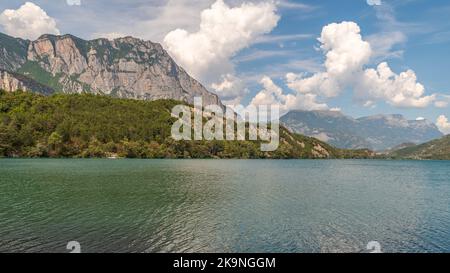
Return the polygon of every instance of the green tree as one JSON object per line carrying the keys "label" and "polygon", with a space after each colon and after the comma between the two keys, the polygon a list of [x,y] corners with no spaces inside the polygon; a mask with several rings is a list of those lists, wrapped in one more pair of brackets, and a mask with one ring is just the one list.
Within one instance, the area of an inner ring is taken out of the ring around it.
{"label": "green tree", "polygon": [[60,156],[62,143],[63,143],[63,139],[61,135],[56,132],[53,132],[48,138],[48,143],[50,147],[50,153],[55,156]]}

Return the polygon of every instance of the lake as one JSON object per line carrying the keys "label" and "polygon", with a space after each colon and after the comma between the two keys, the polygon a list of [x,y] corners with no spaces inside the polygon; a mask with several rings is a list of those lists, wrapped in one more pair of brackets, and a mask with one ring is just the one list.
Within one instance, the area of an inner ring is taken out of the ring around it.
{"label": "lake", "polygon": [[83,252],[290,252],[367,252],[366,246],[371,241],[379,241],[384,252],[450,252],[450,161],[309,160],[114,160],[92,159],[0,159],[0,252],[69,252],[66,248],[68,241],[79,241]]}

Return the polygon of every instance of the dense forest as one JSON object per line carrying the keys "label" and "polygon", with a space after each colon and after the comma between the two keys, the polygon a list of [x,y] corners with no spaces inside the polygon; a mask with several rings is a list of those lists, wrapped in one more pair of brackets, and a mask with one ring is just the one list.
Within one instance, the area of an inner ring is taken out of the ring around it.
{"label": "dense forest", "polygon": [[85,94],[75,95],[59,94],[45,96],[29,92],[17,92],[11,93],[0,91],[0,157],[103,157],[150,158],[337,158],[370,157],[370,151],[358,151],[338,150],[318,140],[291,133],[282,127],[280,133],[281,137],[279,150],[272,152],[260,152],[260,141],[176,141],[171,138],[171,127],[175,119],[171,115],[171,109],[180,102],[171,100],[145,101],[123,99]]}

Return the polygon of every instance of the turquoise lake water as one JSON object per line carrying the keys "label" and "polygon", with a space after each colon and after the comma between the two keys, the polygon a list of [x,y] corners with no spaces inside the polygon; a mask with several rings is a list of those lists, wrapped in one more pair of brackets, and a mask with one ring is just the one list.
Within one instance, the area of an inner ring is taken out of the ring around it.
{"label": "turquoise lake water", "polygon": [[331,252],[365,252],[369,241],[379,241],[384,252],[450,252],[450,161],[423,161],[333,160],[326,161],[290,160],[176,160],[0,159],[0,252],[68,252],[65,247],[69,241],[79,241],[83,252]]}

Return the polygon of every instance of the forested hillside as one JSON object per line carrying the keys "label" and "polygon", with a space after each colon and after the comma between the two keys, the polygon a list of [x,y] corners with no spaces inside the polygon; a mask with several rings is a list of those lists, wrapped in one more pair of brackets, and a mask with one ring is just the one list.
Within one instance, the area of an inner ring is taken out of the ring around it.
{"label": "forested hillside", "polygon": [[318,140],[291,133],[285,129],[281,128],[280,148],[274,152],[260,152],[260,141],[174,141],[171,137],[171,126],[175,120],[171,115],[171,109],[180,102],[172,100],[144,101],[124,99],[85,94],[79,95],[70,95],[60,94],[47,96],[26,92],[17,92],[11,93],[0,91],[0,156],[9,157],[117,157],[140,158],[320,158],[367,157],[371,153],[367,151],[346,151],[336,149]]}
{"label": "forested hillside", "polygon": [[450,135],[443,137],[443,138],[431,141],[423,144],[411,146],[391,152],[388,157],[397,158],[407,159],[422,160],[450,160]]}

